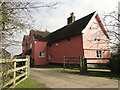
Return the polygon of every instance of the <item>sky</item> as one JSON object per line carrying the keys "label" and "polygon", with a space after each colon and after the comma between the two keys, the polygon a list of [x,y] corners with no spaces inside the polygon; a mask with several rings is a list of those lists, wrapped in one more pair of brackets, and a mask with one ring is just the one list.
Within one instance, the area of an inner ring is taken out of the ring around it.
{"label": "sky", "polygon": [[[34,9],[32,13],[31,13],[33,17],[34,21],[35,20],[34,24],[34,28],[38,30],[45,31],[46,29],[50,32],[56,31],[58,29],[66,25],[67,25],[67,19],[70,15],[71,11],[72,13],[73,11],[76,18],[76,20],[77,20],[95,11],[97,11],[101,16],[104,12],[106,13],[113,12],[111,11],[117,10],[118,6],[118,4],[119,0],[54,0],[55,1],[51,0],[44,0],[44,3],[43,0],[41,3],[45,4],[48,3],[56,3],[56,2],[59,3],[55,6],[51,8],[44,8]],[[21,53],[22,53],[22,48],[20,45],[19,47],[15,47],[13,51],[12,47],[7,49],[9,50],[7,51],[10,51],[12,55],[13,57],[13,55],[17,55]],[[30,34],[28,33],[21,33],[21,38],[18,39],[21,41],[22,41],[25,34]],[[34,2],[38,2],[40,3],[40,0],[33,0]]]}

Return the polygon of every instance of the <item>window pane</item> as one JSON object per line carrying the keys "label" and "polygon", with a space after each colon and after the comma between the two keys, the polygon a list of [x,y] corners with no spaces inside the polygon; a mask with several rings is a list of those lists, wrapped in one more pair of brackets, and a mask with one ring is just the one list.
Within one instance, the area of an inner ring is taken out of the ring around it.
{"label": "window pane", "polygon": [[42,56],[42,52],[39,52],[39,56],[41,57]]}
{"label": "window pane", "polygon": [[100,37],[98,36],[97,35],[97,40],[100,41]]}
{"label": "window pane", "polygon": [[96,36],[94,36],[94,41],[96,41]]}
{"label": "window pane", "polygon": [[32,42],[30,45],[30,48],[32,48]]}
{"label": "window pane", "polygon": [[49,57],[49,59],[52,59],[52,54],[50,54]]}
{"label": "window pane", "polygon": [[42,56],[45,57],[45,52],[42,52]]}
{"label": "window pane", "polygon": [[102,55],[101,51],[99,51],[99,52],[99,56],[101,59]]}
{"label": "window pane", "polygon": [[97,56],[99,59],[99,51],[96,51]]}

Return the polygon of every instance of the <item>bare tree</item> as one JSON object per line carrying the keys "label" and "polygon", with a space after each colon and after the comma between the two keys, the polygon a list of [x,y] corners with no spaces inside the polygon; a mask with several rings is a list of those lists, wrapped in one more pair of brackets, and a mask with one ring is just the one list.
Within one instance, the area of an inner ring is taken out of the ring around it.
{"label": "bare tree", "polygon": [[112,49],[115,50],[116,48],[117,52],[119,52],[120,44],[119,40],[120,42],[120,30],[119,32],[120,26],[120,17],[118,16],[120,16],[117,11],[113,11],[109,13],[102,15],[104,16],[103,19],[104,24],[109,35],[110,44],[112,45]]}
{"label": "bare tree", "polygon": [[[0,8],[0,16],[1,14],[0,19],[0,45],[2,48],[6,48],[12,45],[18,45],[20,43],[19,40],[14,39],[14,37],[17,33],[26,32],[24,31],[29,30],[33,28],[34,19],[32,19],[32,15],[31,14],[32,10],[36,9],[36,8],[53,7],[58,3],[50,3],[32,2],[26,1],[28,2],[0,2],[1,7]],[[6,58],[7,58],[9,57],[5,57],[6,60],[6,62],[3,66],[5,67],[2,67],[2,80],[5,81],[6,81],[8,76],[6,76],[7,71],[11,68],[12,68],[12,65],[9,63],[7,63],[7,59]],[[1,63],[0,65],[1,66]],[[0,68],[1,70],[1,67]]]}
{"label": "bare tree", "polygon": [[11,45],[17,45],[15,44],[20,42],[15,40],[14,41],[13,36],[17,33],[19,33],[24,31],[28,29],[32,29],[33,28],[32,26],[34,22],[33,18],[32,20],[32,16],[31,14],[32,10],[36,8],[51,7],[55,6],[58,3],[45,3],[45,4],[38,2],[40,3],[36,2],[38,3],[32,2],[3,2],[1,5],[0,13],[1,15],[0,26],[2,27],[1,30],[0,29],[2,35],[0,36],[2,36],[1,39],[2,39],[1,42],[3,47],[7,47]]}

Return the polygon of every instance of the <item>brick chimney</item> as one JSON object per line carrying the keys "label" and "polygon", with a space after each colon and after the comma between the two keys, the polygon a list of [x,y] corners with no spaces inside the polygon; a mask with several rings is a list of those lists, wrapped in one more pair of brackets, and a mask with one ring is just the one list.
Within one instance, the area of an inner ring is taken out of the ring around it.
{"label": "brick chimney", "polygon": [[70,16],[71,17],[67,18],[67,24],[73,23],[75,21],[75,17],[73,11],[71,14],[70,12]]}

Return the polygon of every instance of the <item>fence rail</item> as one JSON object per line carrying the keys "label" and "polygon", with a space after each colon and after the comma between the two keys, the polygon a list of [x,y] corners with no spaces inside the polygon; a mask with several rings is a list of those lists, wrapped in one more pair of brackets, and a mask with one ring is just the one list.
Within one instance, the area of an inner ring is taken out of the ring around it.
{"label": "fence rail", "polygon": [[[90,64],[94,65],[97,64],[101,64],[102,68],[101,66],[101,69],[107,69],[103,67],[105,65],[107,65],[107,63],[100,62],[102,63],[98,62],[88,63],[87,61],[91,60],[95,61],[96,60],[100,61],[99,60],[105,61],[103,60],[109,60],[109,58],[84,58],[84,56],[74,57],[65,57],[64,55],[63,60],[63,68],[65,69],[66,68],[70,68],[71,69],[76,68],[77,65],[77,68],[81,71],[88,71],[86,70],[90,68],[86,66],[88,66],[88,64],[92,65]],[[98,69],[94,67],[94,68],[91,69]],[[108,69],[110,68],[106,68]],[[99,67],[99,69],[100,69],[100,68]]]}
{"label": "fence rail", "polygon": [[[8,62],[12,63],[13,67],[14,68],[6,71],[5,72],[5,67],[4,69],[4,71],[3,69],[0,73],[1,78],[2,76],[2,82],[1,85],[2,83],[2,88],[4,88],[9,85],[12,84],[10,87],[10,88],[14,88],[17,84],[24,80],[28,77],[30,72],[29,73],[30,69],[29,71],[30,65],[29,67],[30,63],[29,65],[30,60],[29,62],[30,58],[29,56],[26,56],[26,59],[11,59],[13,60],[9,59],[4,59],[0,60],[0,64],[6,64]],[[6,82],[5,81],[3,77],[5,76],[3,75],[10,75],[8,74],[13,73],[13,77],[9,80]],[[17,63],[19,62],[19,63],[21,62],[25,62],[24,66],[17,67]],[[18,71],[22,70],[23,68],[24,70],[24,72],[22,74],[18,75],[17,74]]]}
{"label": "fence rail", "polygon": [[85,65],[83,61],[84,57],[83,56],[75,57],[65,57],[64,55],[63,60],[63,67],[64,69],[69,68],[71,69],[78,68],[81,72],[85,70],[83,69],[86,69],[84,65]]}

